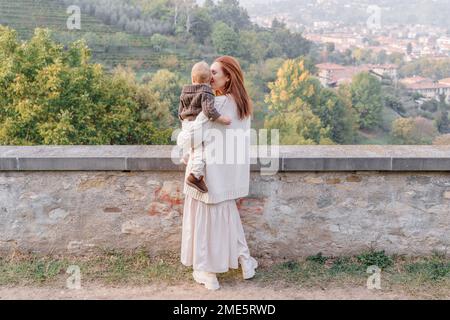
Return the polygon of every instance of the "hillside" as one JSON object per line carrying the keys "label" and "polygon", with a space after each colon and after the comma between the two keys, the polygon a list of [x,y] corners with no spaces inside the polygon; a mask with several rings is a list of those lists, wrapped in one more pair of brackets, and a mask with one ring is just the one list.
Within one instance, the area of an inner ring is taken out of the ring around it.
{"label": "hillside", "polygon": [[95,17],[82,13],[81,20],[81,30],[68,30],[66,24],[69,14],[66,13],[66,6],[57,0],[0,0],[0,24],[9,26],[17,31],[21,39],[27,39],[32,36],[35,28],[42,27],[52,29],[54,39],[66,43],[82,38],[86,39],[93,53],[93,60],[102,63],[109,69],[119,64],[128,65],[141,72],[157,70],[161,67],[176,68],[182,72],[194,59],[193,55],[174,41],[170,42],[167,47],[161,50],[152,45],[150,37],[124,32],[118,27],[106,24]]}

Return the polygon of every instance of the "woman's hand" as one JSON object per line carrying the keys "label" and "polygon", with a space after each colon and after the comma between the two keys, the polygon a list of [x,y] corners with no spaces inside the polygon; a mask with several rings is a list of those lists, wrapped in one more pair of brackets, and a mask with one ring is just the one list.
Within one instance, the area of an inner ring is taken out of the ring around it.
{"label": "woman's hand", "polygon": [[218,122],[225,125],[230,125],[232,123],[231,118],[227,117],[229,116],[223,116],[223,115],[219,117],[215,120]]}

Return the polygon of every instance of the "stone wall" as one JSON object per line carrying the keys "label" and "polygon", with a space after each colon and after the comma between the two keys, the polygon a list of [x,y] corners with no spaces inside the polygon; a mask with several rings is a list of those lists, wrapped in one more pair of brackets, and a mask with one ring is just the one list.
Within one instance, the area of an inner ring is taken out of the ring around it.
{"label": "stone wall", "polygon": [[[450,239],[450,148],[425,146],[376,146],[342,146],[312,147],[281,147],[279,155],[268,157],[278,160],[280,172],[270,175],[261,175],[256,146],[252,151],[251,195],[237,200],[251,253],[256,256],[279,257],[294,257],[311,255],[320,252],[327,255],[341,255],[354,254],[371,248],[399,254],[423,255],[438,251],[449,255]],[[145,247],[154,252],[162,250],[180,250],[183,205],[182,183],[184,174],[182,167],[171,162],[171,146],[71,146],[7,147],[0,147],[0,251],[20,250],[42,253],[82,253],[103,248],[128,249]]]}

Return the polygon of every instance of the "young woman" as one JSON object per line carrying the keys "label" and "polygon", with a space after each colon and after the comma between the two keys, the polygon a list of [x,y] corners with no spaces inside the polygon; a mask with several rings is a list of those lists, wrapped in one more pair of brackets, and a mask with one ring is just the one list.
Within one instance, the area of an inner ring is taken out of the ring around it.
{"label": "young woman", "polygon": [[[183,214],[181,257],[182,264],[193,267],[193,279],[199,283],[204,284],[207,289],[216,290],[220,288],[216,274],[227,272],[229,268],[238,269],[240,263],[244,279],[252,278],[258,265],[257,261],[250,255],[236,202],[236,199],[247,196],[249,192],[250,166],[250,127],[253,109],[251,101],[244,86],[244,77],[239,63],[235,58],[228,56],[223,56],[216,59],[211,66],[212,77],[211,86],[216,95],[215,100],[216,107],[220,113],[231,118],[231,124],[226,126],[220,123],[210,122],[210,129],[214,138],[205,144],[206,165],[205,170],[206,174],[205,178],[208,189],[208,193],[202,193],[186,184],[184,186],[185,199]],[[185,171],[189,172],[190,162]]]}

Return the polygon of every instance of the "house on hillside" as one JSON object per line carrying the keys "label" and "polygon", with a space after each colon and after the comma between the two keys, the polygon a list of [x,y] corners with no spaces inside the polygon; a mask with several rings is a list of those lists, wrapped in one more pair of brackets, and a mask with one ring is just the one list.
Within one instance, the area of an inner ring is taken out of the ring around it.
{"label": "house on hillside", "polygon": [[317,75],[322,85],[326,87],[338,87],[343,84],[351,83],[354,76],[362,72],[368,72],[380,80],[387,79],[397,81],[398,77],[398,66],[391,64],[367,64],[359,66],[344,66],[332,63],[316,64],[318,71]]}
{"label": "house on hillside", "polygon": [[419,93],[427,99],[432,99],[439,100],[440,96],[444,94],[447,102],[450,102],[450,78],[439,80],[441,81],[435,81],[429,78],[418,76],[406,78],[400,80],[400,82],[411,92]]}

